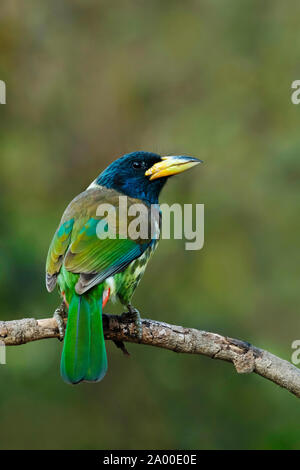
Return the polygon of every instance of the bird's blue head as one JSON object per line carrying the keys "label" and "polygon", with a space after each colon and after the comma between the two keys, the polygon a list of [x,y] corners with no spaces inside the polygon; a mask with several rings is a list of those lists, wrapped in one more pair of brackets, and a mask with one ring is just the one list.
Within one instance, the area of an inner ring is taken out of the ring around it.
{"label": "bird's blue head", "polygon": [[182,172],[201,162],[199,159],[185,156],[174,156],[162,157],[158,154],[147,152],[139,151],[124,155],[108,166],[99,176],[96,181],[97,184],[109,188],[114,189],[130,197],[137,198],[152,204],[158,203],[158,198],[161,190],[169,177]]}

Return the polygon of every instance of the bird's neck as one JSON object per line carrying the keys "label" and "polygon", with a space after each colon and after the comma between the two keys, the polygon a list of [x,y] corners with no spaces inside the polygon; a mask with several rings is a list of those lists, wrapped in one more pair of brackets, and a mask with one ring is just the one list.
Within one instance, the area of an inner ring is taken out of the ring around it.
{"label": "bird's neck", "polygon": [[126,179],[123,181],[117,178],[114,179],[109,177],[106,175],[101,174],[90,187],[94,187],[97,185],[111,189],[113,189],[129,197],[138,199],[149,204],[158,204],[159,194],[163,186],[163,182],[158,180],[150,183],[146,180],[128,181]]}

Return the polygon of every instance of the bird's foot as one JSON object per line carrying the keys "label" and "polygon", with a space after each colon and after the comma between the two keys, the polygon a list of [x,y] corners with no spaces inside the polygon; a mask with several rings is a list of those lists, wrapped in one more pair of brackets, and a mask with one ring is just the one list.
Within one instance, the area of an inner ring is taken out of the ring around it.
{"label": "bird's foot", "polygon": [[65,307],[65,303],[63,301],[62,303],[55,311],[53,315],[53,317],[56,321],[58,326],[59,334],[59,338],[58,336],[59,341],[63,341],[65,334],[65,324],[64,320],[66,317]]}
{"label": "bird's foot", "polygon": [[128,311],[121,314],[122,321],[124,321],[127,323],[134,323],[134,331],[136,338],[137,336],[138,341],[141,341],[142,337],[142,323],[139,311],[130,304],[127,305]]}

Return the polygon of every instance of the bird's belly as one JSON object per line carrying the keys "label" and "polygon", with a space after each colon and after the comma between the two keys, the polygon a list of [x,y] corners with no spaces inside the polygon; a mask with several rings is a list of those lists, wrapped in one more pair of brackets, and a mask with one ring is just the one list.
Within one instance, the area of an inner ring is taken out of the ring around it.
{"label": "bird's belly", "polygon": [[104,283],[104,291],[108,292],[109,298],[111,301],[115,302],[117,297],[116,298],[117,292],[117,285],[115,277],[117,276],[111,276],[105,280]]}
{"label": "bird's belly", "polygon": [[[130,265],[123,271],[113,276],[113,282],[110,281],[114,288],[114,297],[112,297],[112,301],[117,296],[123,305],[128,305],[130,302],[134,292],[140,281],[144,273],[150,258],[157,245],[156,241],[152,246],[147,249],[140,257],[130,263]],[[108,278],[105,282],[109,281],[112,278]]]}

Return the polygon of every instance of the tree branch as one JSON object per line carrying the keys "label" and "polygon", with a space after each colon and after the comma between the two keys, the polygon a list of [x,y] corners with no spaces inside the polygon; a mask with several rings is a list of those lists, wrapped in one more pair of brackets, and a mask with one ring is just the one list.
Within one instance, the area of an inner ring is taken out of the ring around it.
{"label": "tree branch", "polygon": [[[142,320],[143,333],[141,341],[138,341],[134,334],[134,325],[125,321],[118,315],[103,315],[105,338],[121,343],[125,341],[158,347],[174,351],[179,353],[198,354],[233,363],[238,373],[249,373],[254,372],[286,389],[300,398],[300,370],[289,362],[278,357],[264,350],[255,347],[246,342],[223,336],[218,334],[146,319]],[[59,337],[57,322],[54,318],[50,318],[38,320],[30,318],[19,320],[0,322],[0,341],[7,346],[18,345],[42,339]]]}

